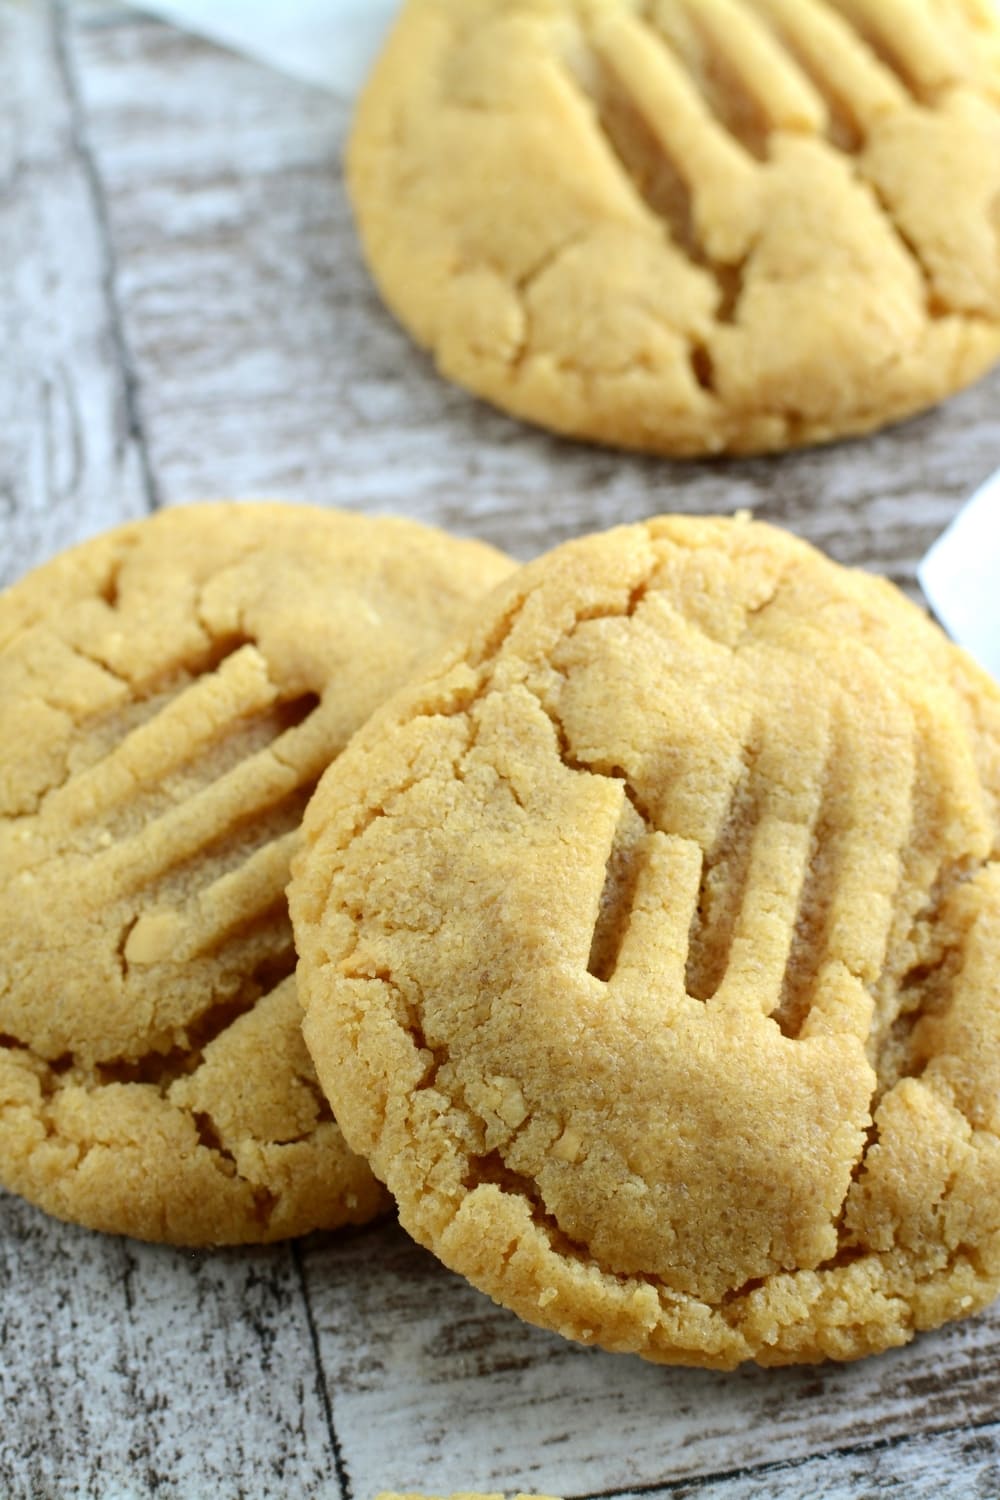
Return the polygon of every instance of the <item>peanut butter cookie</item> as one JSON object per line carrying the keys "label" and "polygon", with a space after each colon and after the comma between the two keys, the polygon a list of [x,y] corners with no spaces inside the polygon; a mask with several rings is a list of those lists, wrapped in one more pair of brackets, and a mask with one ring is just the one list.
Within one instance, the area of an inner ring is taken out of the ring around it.
{"label": "peanut butter cookie", "polygon": [[1000,691],[886,581],[841,569],[789,535],[746,521],[664,519],[571,543],[529,566],[495,592],[465,639],[380,711],[323,780],[309,809],[291,891],[308,1046],[346,1136],[396,1195],[403,1225],[445,1262],[526,1319],[572,1338],[662,1361],[719,1367],[857,1358],[985,1305],[1000,1285]]}
{"label": "peanut butter cookie", "polygon": [[263,1241],[369,1218],[388,1201],[365,1164],[347,1148],[316,1081],[301,1035],[291,929],[284,892],[303,808],[317,778],[381,699],[402,682],[416,654],[437,641],[510,566],[497,552],[411,524],[281,505],[205,504],[127,526],[71,551],[29,576],[0,599],[0,1183],[60,1217],[108,1231],[188,1245]]}
{"label": "peanut butter cookie", "polygon": [[349,182],[367,258],[386,302],[446,375],[512,413],[571,436],[675,455],[774,450],[862,433],[926,408],[980,376],[1000,357],[1000,20],[991,0],[409,0],[360,105],[349,156]]}

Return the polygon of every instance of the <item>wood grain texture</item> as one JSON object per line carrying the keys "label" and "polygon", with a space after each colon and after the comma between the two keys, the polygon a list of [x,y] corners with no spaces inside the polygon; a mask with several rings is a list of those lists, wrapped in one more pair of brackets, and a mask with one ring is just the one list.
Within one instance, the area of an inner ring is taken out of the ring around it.
{"label": "wood grain texture", "polygon": [[304,1494],[322,1500],[341,1500],[321,1390],[316,1383],[306,1311],[293,1249],[187,1253],[98,1235],[54,1221],[8,1195],[0,1198],[0,1494],[7,1500],[42,1500],[73,1495],[88,1500],[155,1495],[158,1500],[233,1500],[242,1495]]}
{"label": "wood grain texture", "polygon": [[0,585],[59,548],[147,509],[148,495],[142,444],[133,422],[131,386],[120,355],[121,332],[115,296],[115,271],[102,230],[96,180],[56,15],[44,5],[0,3],[0,92],[4,116],[0,129],[0,325],[0,419],[0,518],[4,544],[0,558]]}
{"label": "wood grain texture", "polygon": [[[981,1427],[1000,1420],[1000,1373],[993,1354],[1000,1328],[1000,1310],[923,1337],[906,1348],[853,1365],[764,1371],[750,1367],[732,1375],[664,1368],[579,1347],[527,1326],[442,1268],[391,1224],[352,1240],[316,1242],[305,1252],[324,1365],[336,1398],[336,1424],[356,1493],[367,1497],[383,1487],[407,1493],[432,1475],[439,1494],[469,1487],[580,1496],[655,1488],[727,1470],[764,1468],[776,1461],[800,1463],[815,1452],[850,1453],[857,1465],[884,1443]],[[385,1433],[394,1425],[402,1441],[386,1446]]]}
{"label": "wood grain texture", "polygon": [[[866,1448],[836,1452],[797,1463],[778,1462],[752,1471],[732,1471],[703,1482],[668,1484],[661,1492],[677,1500],[803,1500],[927,1500],[953,1495],[965,1500],[995,1500],[1000,1491],[1000,1423],[992,1423],[980,1430],[949,1433],[900,1444],[891,1440]],[[637,1500],[647,1490],[621,1500]]]}
{"label": "wood grain texture", "polygon": [[[507,547],[523,558],[582,531],[671,509],[697,513],[748,507],[811,538],[840,559],[882,569],[911,587],[916,561],[976,485],[1000,463],[999,374],[939,411],[870,441],[778,460],[674,465],[573,446],[513,423],[441,382],[381,309],[360,262],[339,177],[349,106],[103,0],[0,0],[0,338],[0,566],[8,579],[80,536],[155,505],[223,493],[268,494],[412,515]],[[522,1488],[568,1496],[656,1494],[751,1500],[782,1496],[997,1496],[1000,1492],[1000,1310],[921,1339],[907,1349],[852,1367],[716,1375],[660,1369],[573,1346],[518,1323],[410,1244],[395,1224],[272,1250],[190,1255],[86,1234],[0,1194],[0,1498],[307,1497],[368,1500],[380,1489]]]}

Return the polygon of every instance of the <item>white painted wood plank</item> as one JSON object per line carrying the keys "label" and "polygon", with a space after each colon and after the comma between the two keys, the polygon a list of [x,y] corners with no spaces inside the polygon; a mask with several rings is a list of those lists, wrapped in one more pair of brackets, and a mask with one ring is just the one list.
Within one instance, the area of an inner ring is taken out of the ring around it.
{"label": "white painted wood plank", "polygon": [[[995,1500],[1000,1493],[1000,1423],[979,1430],[944,1434],[806,1461],[799,1464],[774,1464],[752,1473],[729,1474],[705,1483],[671,1485],[666,1492],[674,1500],[697,1496],[697,1500],[877,1500],[968,1500]],[[620,1500],[641,1500],[637,1494]]]}
{"label": "white painted wood plank", "polygon": [[994,1421],[1000,1411],[1000,1373],[995,1356],[1000,1310],[922,1337],[905,1349],[852,1365],[765,1371],[750,1367],[730,1375],[660,1367],[574,1345],[525,1325],[438,1265],[392,1224],[353,1241],[316,1242],[306,1254],[322,1356],[335,1400],[335,1419],[355,1494],[365,1500],[383,1488],[445,1495],[464,1489],[585,1495],[667,1485],[699,1476],[803,1459],[814,1454]]}
{"label": "white painted wood plank", "polygon": [[287,1249],[215,1253],[189,1253],[103,1236],[58,1223],[9,1195],[0,1195],[0,1493],[4,1500],[112,1500],[155,1496],[160,1500],[237,1500],[242,1496],[307,1495],[318,1500],[341,1500],[293,1252]]}
{"label": "white painted wood plank", "polygon": [[486,538],[525,557],[579,532],[668,510],[729,511],[742,505],[788,525],[845,561],[871,565],[909,582],[918,558],[973,488],[1000,463],[1000,374],[938,411],[875,439],[773,461],[671,464],[564,443],[511,421],[442,382],[381,308],[359,258],[340,172],[348,104],[154,24],[89,31],[78,37],[90,125],[107,187],[122,267],[122,299],[139,372],[157,478],[169,501],[235,489],[409,514]]}
{"label": "white painted wood plank", "polygon": [[113,271],[106,254],[86,154],[48,6],[0,4],[0,246],[0,501],[0,586],[61,547],[147,508],[140,450],[132,426],[126,385],[114,355],[117,338],[113,301]]}

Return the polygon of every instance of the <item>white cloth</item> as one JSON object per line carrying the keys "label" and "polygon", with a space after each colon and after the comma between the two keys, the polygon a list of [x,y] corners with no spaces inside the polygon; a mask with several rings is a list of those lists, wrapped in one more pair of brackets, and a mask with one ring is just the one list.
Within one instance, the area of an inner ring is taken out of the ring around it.
{"label": "white cloth", "polygon": [[995,676],[1000,678],[1000,472],[996,473],[968,503],[923,560],[919,572],[920,583],[934,611],[949,633]]}
{"label": "white cloth", "polygon": [[142,9],[263,62],[300,79],[348,96],[358,92],[398,8],[399,0],[142,0]]}

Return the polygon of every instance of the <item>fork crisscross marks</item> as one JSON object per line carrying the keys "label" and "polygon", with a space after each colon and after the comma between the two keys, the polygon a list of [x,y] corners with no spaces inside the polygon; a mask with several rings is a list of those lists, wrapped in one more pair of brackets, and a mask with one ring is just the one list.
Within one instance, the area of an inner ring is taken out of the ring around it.
{"label": "fork crisscross marks", "polygon": [[881,120],[906,109],[910,101],[906,87],[891,68],[887,67],[850,25],[822,0],[749,0],[757,14],[772,27],[790,55],[809,78],[827,108],[826,130],[833,144],[843,150],[855,153],[863,138]]}
{"label": "fork crisscross marks", "polygon": [[[700,1001],[755,1006],[793,1036],[836,1028],[866,1040],[872,1020],[871,987],[885,962],[903,853],[910,833],[914,730],[912,715],[862,657],[842,666],[832,660],[826,680],[803,694],[799,660],[780,643],[752,637],[735,652],[708,639],[670,611],[654,591],[630,621],[584,622],[555,660],[567,679],[558,701],[563,731],[580,767],[626,778],[659,834],[683,840],[700,852],[694,888],[662,889],[660,907],[689,912],[683,989]],[[621,864],[636,864],[638,843],[631,814],[615,835],[599,922],[605,951],[608,931],[616,924],[618,949],[624,951],[629,896],[646,911],[649,897],[633,871],[623,877]],[[675,692],[655,696],[655,681],[666,660]],[[607,719],[600,756],[593,751],[598,718]],[[606,908],[609,887],[620,906],[614,925]]]}
{"label": "fork crisscross marks", "polygon": [[650,0],[643,12],[647,25],[677,53],[715,117],[758,158],[766,155],[768,137],[778,130],[821,134],[828,122],[824,100],[783,43],[744,0]]}
{"label": "fork crisscross marks", "polygon": [[[210,620],[159,633],[115,590],[70,604],[56,620],[32,623],[0,654],[0,693],[18,703],[36,680],[56,731],[56,751],[25,803],[14,777],[13,815],[2,822],[4,947],[0,970],[3,1051],[0,1055],[0,1128],[3,1180],[56,1212],[103,1228],[191,1243],[277,1237],[341,1215],[367,1217],[379,1197],[366,1172],[346,1151],[298,1037],[295,987],[284,982],[295,962],[284,892],[301,814],[312,785],[340,743],[318,693],[280,680],[251,636]],[[173,600],[168,580],[162,606],[168,620]],[[316,1207],[325,1182],[330,1198]]]}
{"label": "fork crisscross marks", "polygon": [[[647,825],[626,792],[626,775],[590,767],[589,735],[568,707],[569,687],[557,707],[512,683],[497,687],[468,711],[473,732],[454,772],[427,748],[422,779],[385,797],[386,815],[368,824],[335,870],[330,906],[353,890],[357,937],[344,987],[391,995],[393,1014],[419,1016],[420,1057],[398,1063],[422,1077],[413,1120],[438,1117],[450,1099],[465,1101],[455,1125],[470,1153],[537,1182],[541,1202],[562,1233],[617,1274],[653,1274],[678,1291],[706,1297],[783,1266],[817,1264],[836,1250],[835,1223],[863,1137],[872,1082],[861,1042],[842,1034],[790,1042],[764,1014],[780,995],[780,958],[790,939],[815,795],[785,778],[761,785],[761,813],[749,863],[759,884],[745,903],[747,932],[737,917],[727,975],[742,991],[704,1003],[685,995],[685,963],[701,875],[701,846],[684,832]],[[608,915],[607,945],[595,960],[593,936],[615,830],[628,844],[635,875],[627,911]],[[573,638],[591,656],[595,634],[640,637],[646,604],[631,621],[590,621]],[[711,1201],[734,1194],[738,1180],[746,1186],[741,1214],[721,1228],[708,1211]],[[634,675],[625,675],[609,715],[650,701]],[[786,890],[779,877],[778,827],[796,829]],[[380,1008],[367,1003],[347,1031],[378,1035]],[[445,745],[451,722],[442,717],[412,726]],[[748,982],[750,927],[763,957],[761,972]],[[587,972],[588,962],[609,967],[606,980]],[[467,1191],[476,1183],[475,1161],[464,1172]],[[617,666],[605,656],[605,690]],[[625,756],[628,782],[641,782]],[[403,877],[409,859],[421,876]],[[704,1238],[712,1221],[713,1258]],[[384,910],[391,890],[406,891]],[[561,750],[558,720],[571,749]]]}
{"label": "fork crisscross marks", "polygon": [[898,72],[920,100],[933,103],[943,90],[965,84],[996,88],[998,80],[990,66],[991,52],[982,53],[975,44],[983,38],[982,22],[987,19],[985,11],[979,9],[978,25],[974,7],[951,3],[935,4],[933,0],[833,0],[834,5],[887,64]]}
{"label": "fork crisscross marks", "polygon": [[[507,570],[500,556],[413,525],[295,507],[221,504],[168,512],[87,545],[26,580],[0,602],[0,700],[16,709],[0,723],[0,1180],[58,1214],[104,1229],[191,1244],[257,1241],[368,1218],[384,1201],[364,1163],[349,1153],[316,1080],[300,1034],[293,941],[285,891],[302,813],[318,777],[420,648],[434,644],[471,595]],[[52,746],[34,769],[9,732],[22,702],[28,705],[29,738]]]}
{"label": "fork crisscross marks", "polygon": [[[584,7],[586,32],[596,52],[630,98],[635,116],[644,120],[691,195],[706,255],[722,263],[746,253],[733,233],[740,219],[742,236],[752,241],[759,230],[761,178],[747,152],[766,159],[784,136],[831,137],[846,112],[856,136],[852,143],[829,140],[839,153],[856,156],[864,139],[878,134],[880,127],[899,115],[930,124],[947,137],[946,113],[955,103],[986,102],[1000,90],[1000,65],[977,49],[983,33],[956,15],[946,18],[918,0],[893,0],[893,7],[846,1],[838,7],[819,0],[652,0],[643,8],[617,3]],[[920,109],[912,91],[934,77],[940,111]]]}
{"label": "fork crisscross marks", "polygon": [[[796,1254],[799,1266],[834,1263],[854,1178],[865,1181],[863,1128],[876,1079],[863,1058],[886,998],[880,992],[904,911],[923,898],[911,888],[929,875],[912,844],[931,841],[942,859],[951,839],[973,859],[984,851],[974,810],[978,797],[953,743],[934,745],[937,713],[908,687],[901,692],[880,661],[857,641],[839,641],[800,613],[799,589],[778,582],[764,606],[750,609],[742,632],[729,627],[707,634],[652,586],[632,616],[582,621],[552,656],[557,674],[548,708],[558,719],[564,764],[614,779],[620,798],[598,910],[607,1014],[600,1050],[587,1053],[586,1067],[599,1077],[609,1032],[619,1037],[629,1105],[642,1124],[610,1143],[604,1110],[575,1109],[569,1128],[579,1147],[574,1165],[587,1180],[587,1142],[600,1140],[597,1159],[654,1195],[659,1227],[689,1223],[672,1192],[657,1195],[668,1158],[684,1183],[683,1200],[710,1218],[709,1195],[720,1190],[719,1159],[711,1156],[702,1200],[693,1140],[707,1150],[704,1133],[751,1138],[763,1154],[756,1162],[728,1160],[721,1177],[741,1181],[739,1230],[713,1233],[713,1252],[751,1280]],[[815,1086],[831,1041],[853,1086],[823,1126],[837,1146],[824,1160],[823,1205],[794,1251],[762,1230],[778,1209],[783,1172],[807,1181],[799,1150],[816,1139],[817,1120],[803,1104],[787,1048],[800,1049],[805,1077]],[[546,1205],[565,1231],[619,1271],[648,1269],[673,1241],[655,1239],[652,1207],[628,1220],[646,1259],[624,1248],[624,1203],[616,1205],[617,1224],[595,1227],[588,1186],[571,1185],[565,1163],[530,1158],[524,1134],[512,1145],[511,1166],[537,1171]],[[707,1296],[708,1278],[684,1264],[674,1244],[668,1284]],[[782,1120],[781,1149],[769,1154],[770,1127],[756,1110],[760,1098]],[[711,1077],[733,1112],[727,1127],[705,1094]],[[619,901],[615,961],[609,961],[609,895]],[[577,898],[582,955],[587,902]],[[598,857],[590,868],[594,890],[604,872]],[[732,1048],[740,1058],[740,1082],[730,1074]],[[756,1016],[771,1017],[779,1026],[760,1028]],[[691,585],[697,565],[680,564]],[[763,1190],[756,1173],[776,1174]],[[664,1120],[649,1102],[665,1100]],[[684,1122],[693,1131],[687,1160]],[[646,811],[639,831],[633,805]],[[934,761],[918,779],[918,761]],[[681,1035],[690,1052],[678,1060]]]}
{"label": "fork crisscross marks", "polygon": [[[313,718],[319,700],[283,692],[272,682],[260,651],[246,643],[162,701],[152,717],[127,731],[119,743],[47,795],[36,817],[7,826],[3,834],[12,854],[5,903],[19,912],[19,929],[45,933],[46,952],[65,974],[67,1004],[53,1009],[46,987],[33,996],[31,954],[10,954],[4,1001],[4,1030],[49,1058],[71,1053],[83,1063],[132,1058],[177,1044],[208,1007],[231,1002],[245,972],[291,951],[283,894],[295,831],[308,793],[331,753],[328,737]],[[79,725],[77,753],[87,763],[87,719]],[[177,968],[198,954],[207,966],[196,980],[197,970]],[[84,955],[93,970],[82,984],[73,978]]]}
{"label": "fork crisscross marks", "polygon": [[564,0],[555,4],[485,0],[474,8],[411,0],[362,105],[350,157],[351,184],[368,253],[388,300],[449,374],[521,415],[587,437],[673,452],[780,447],[869,429],[931,403],[987,369],[1000,345],[1000,254],[995,207],[1000,189],[1000,24],[972,5],[893,0],[889,9],[853,0]]}
{"label": "fork crisscross marks", "polygon": [[906,1341],[914,1330],[980,1307],[1000,1282],[1000,1151],[995,1128],[1000,1029],[986,974],[1000,944],[995,852],[1000,845],[1000,697],[922,615],[882,581],[837,569],[791,538],[749,523],[667,518],[571,544],[522,571],[458,646],[363,729],[312,801],[292,892],[309,1044],[345,1129],[392,1187],[405,1226],[506,1305],[565,1334],[662,1359],[718,1364],[852,1357]]}
{"label": "fork crisscross marks", "polygon": [[[618,87],[598,94],[610,142],[651,208],[664,212],[672,234],[701,262],[714,266],[721,290],[716,311],[725,324],[737,319],[743,286],[779,273],[784,281],[807,274],[810,260],[828,276],[842,254],[847,275],[860,253],[868,259],[871,274],[895,288],[909,289],[915,312],[944,316],[951,310],[977,311],[953,272],[948,286],[934,284],[934,264],[946,274],[953,260],[954,241],[933,253],[942,193],[956,199],[975,244],[989,236],[989,195],[941,174],[929,192],[926,164],[943,151],[966,158],[975,132],[958,120],[923,117],[889,71],[824,12],[818,28],[800,17],[795,31],[800,45],[816,54],[817,31],[833,31],[841,70],[835,80],[823,80],[829,103],[760,19],[735,0],[713,0],[709,5],[662,4],[650,12],[659,30],[618,7],[600,11],[590,33],[595,48]],[[738,75],[742,92],[756,107],[766,164],[755,163],[738,136],[732,136],[704,96],[704,80],[711,80],[713,55]],[[853,127],[871,134],[870,149],[848,173],[840,154],[822,145],[847,104]],[[908,201],[899,196],[899,150],[925,162],[924,173],[903,172]],[[978,283],[992,280],[988,250],[976,250]],[[683,194],[664,195],[658,186],[666,170]],[[643,139],[657,141],[664,160],[655,164]],[[797,244],[792,268],[780,251],[790,238]],[[860,178],[874,187],[889,214],[881,213]],[[680,56],[659,41],[662,33],[680,45]],[[734,288],[727,271],[738,266],[741,283]],[[790,217],[780,226],[771,222],[790,208]],[[694,27],[698,45],[683,46]],[[923,297],[925,276],[932,292]],[[753,313],[753,296],[743,311]]]}
{"label": "fork crisscross marks", "polygon": [[646,27],[626,12],[602,14],[593,31],[594,45],[630,96],[634,108],[645,121],[679,174],[692,200],[692,218],[699,241],[711,259],[730,264],[745,255],[754,228],[756,191],[754,166],[744,150],[712,116],[677,58],[657,44]]}

